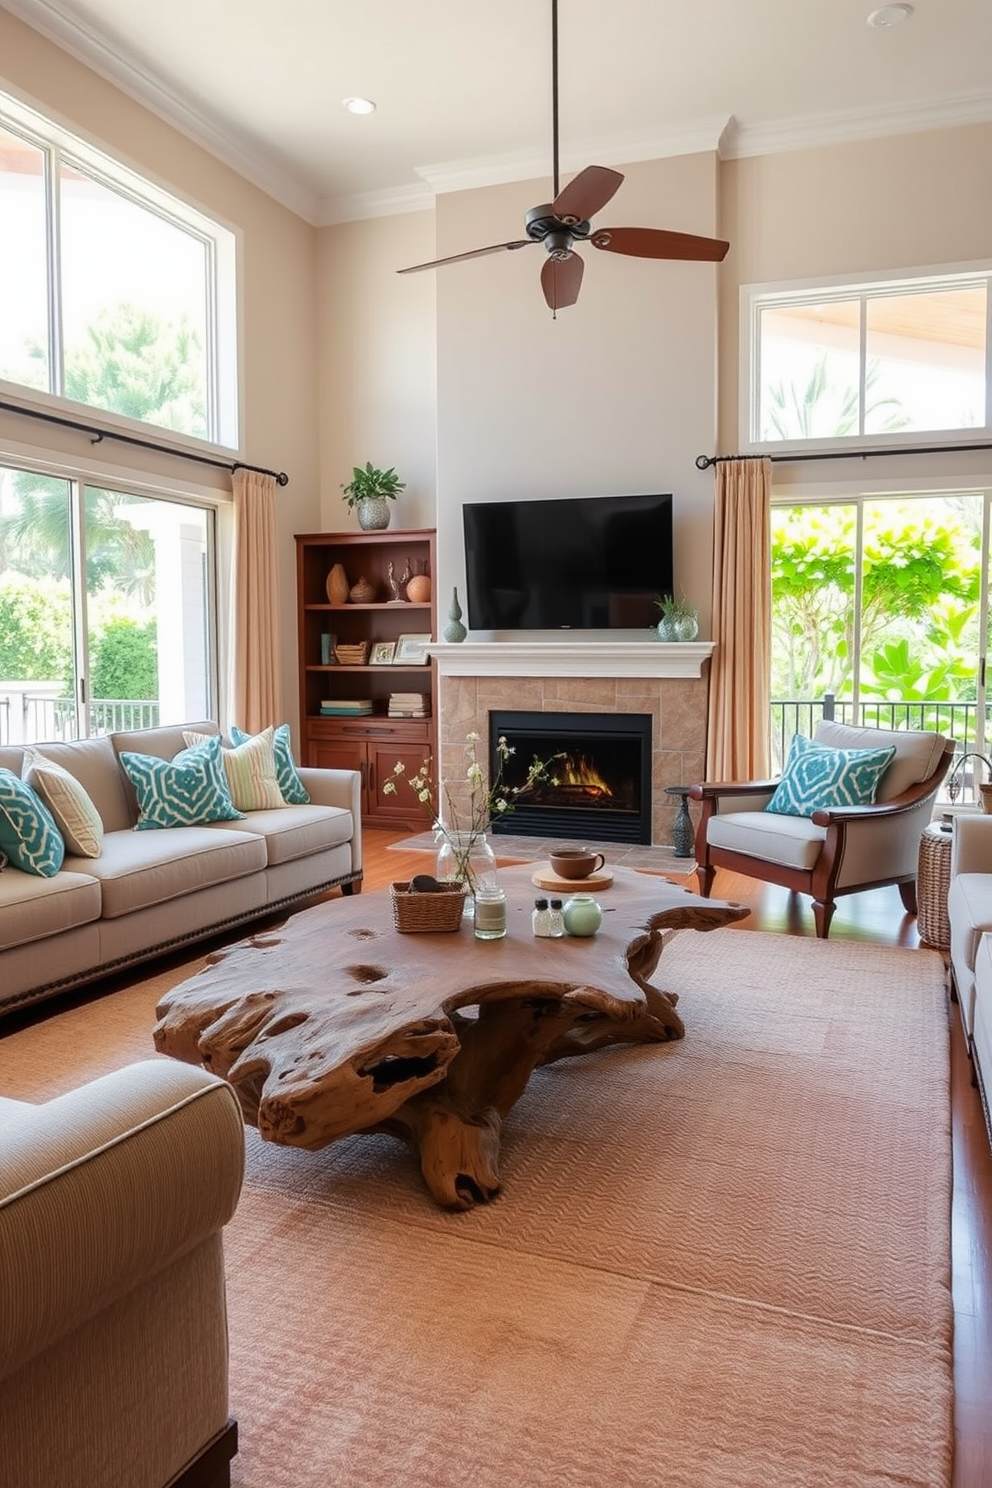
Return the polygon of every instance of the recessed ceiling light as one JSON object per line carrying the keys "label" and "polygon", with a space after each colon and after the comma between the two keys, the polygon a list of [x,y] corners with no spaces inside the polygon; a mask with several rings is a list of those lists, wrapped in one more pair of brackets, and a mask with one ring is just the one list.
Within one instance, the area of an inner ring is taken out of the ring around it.
{"label": "recessed ceiling light", "polygon": [[868,25],[877,28],[889,28],[900,24],[911,16],[913,12],[913,6],[906,3],[888,4],[875,10],[869,14],[867,19]]}
{"label": "recessed ceiling light", "polygon": [[348,97],[342,100],[343,107],[352,114],[365,115],[375,112],[377,106],[373,101],[360,97]]}

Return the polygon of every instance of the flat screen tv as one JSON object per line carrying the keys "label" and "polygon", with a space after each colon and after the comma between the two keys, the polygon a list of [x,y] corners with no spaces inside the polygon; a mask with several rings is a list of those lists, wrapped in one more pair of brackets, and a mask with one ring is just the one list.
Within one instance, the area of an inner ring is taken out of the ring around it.
{"label": "flat screen tv", "polygon": [[670,493],[521,500],[464,505],[463,509],[469,627],[478,630],[638,628],[655,624],[660,616],[654,598],[673,592],[672,497]]}

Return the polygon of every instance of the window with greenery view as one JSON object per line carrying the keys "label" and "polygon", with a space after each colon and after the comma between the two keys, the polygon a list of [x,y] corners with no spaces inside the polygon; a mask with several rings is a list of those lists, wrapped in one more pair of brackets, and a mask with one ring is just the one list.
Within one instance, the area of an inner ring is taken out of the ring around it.
{"label": "window with greenery view", "polygon": [[232,232],[0,93],[0,378],[23,396],[26,389],[63,398],[128,419],[237,449],[235,244]]}
{"label": "window with greenery view", "polygon": [[216,716],[212,583],[213,513],[207,508],[0,466],[0,743],[66,738]]}
{"label": "window with greenery view", "polygon": [[746,398],[749,425],[744,436],[749,447],[863,442],[869,444],[926,442],[924,437],[952,432],[962,440],[992,438],[992,383],[989,329],[991,270],[793,290],[753,288],[745,293],[745,316],[749,346]]}

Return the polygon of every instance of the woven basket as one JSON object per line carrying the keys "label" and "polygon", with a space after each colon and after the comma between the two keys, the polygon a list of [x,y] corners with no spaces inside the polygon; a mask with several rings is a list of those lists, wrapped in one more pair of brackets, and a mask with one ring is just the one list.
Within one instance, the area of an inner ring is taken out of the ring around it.
{"label": "woven basket", "polygon": [[401,933],[434,932],[452,932],[460,929],[463,915],[465,888],[462,884],[445,884],[436,892],[412,892],[408,881],[391,883],[390,893],[395,929]]}

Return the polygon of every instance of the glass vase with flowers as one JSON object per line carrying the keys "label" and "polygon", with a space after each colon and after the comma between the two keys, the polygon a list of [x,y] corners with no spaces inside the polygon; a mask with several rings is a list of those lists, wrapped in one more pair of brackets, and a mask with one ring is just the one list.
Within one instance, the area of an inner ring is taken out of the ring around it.
{"label": "glass vase with flowers", "polygon": [[464,776],[458,781],[435,783],[432,759],[428,756],[414,775],[408,777],[402,760],[395,762],[392,777],[382,786],[384,793],[397,793],[400,777],[413,790],[430,819],[437,845],[436,877],[439,881],[465,884],[465,915],[473,915],[476,894],[497,883],[497,861],[488,837],[493,821],[513,811],[515,803],[541,782],[555,783],[552,765],[561,755],[554,755],[547,761],[534,757],[528,765],[524,783],[508,788],[503,781],[506,762],[515,752],[502,735],[496,742],[495,772],[491,781],[478,757],[479,733],[471,732],[466,735]]}

